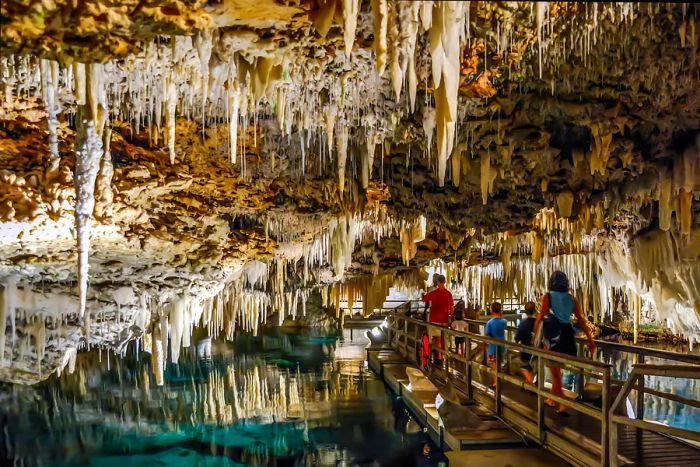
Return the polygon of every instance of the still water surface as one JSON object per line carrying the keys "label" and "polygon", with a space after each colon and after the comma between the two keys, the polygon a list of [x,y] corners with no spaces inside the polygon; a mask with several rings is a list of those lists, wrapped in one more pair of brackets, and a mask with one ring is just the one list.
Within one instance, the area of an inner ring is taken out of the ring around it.
{"label": "still water surface", "polygon": [[[402,403],[391,395],[381,380],[366,368],[364,347],[368,340],[356,329],[351,340],[349,331],[339,335],[322,335],[276,332],[256,338],[242,336],[234,344],[212,343],[210,358],[202,358],[204,346],[181,355],[179,365],[168,365],[164,386],[156,387],[148,354],[129,354],[123,360],[95,352],[80,357],[75,373],[52,378],[34,387],[4,386],[0,392],[0,423],[3,428],[0,461],[12,461],[17,465],[74,466],[194,466],[269,465],[286,466],[309,465],[438,465],[444,458],[411,419]],[[426,458],[423,447],[427,442],[432,449]]]}

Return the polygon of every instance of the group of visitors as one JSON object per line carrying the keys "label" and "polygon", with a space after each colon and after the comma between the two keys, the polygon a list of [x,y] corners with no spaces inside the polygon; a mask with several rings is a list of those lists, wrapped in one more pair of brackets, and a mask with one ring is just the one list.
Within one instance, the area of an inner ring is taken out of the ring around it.
{"label": "group of visitors", "polygon": [[[577,301],[569,292],[569,281],[565,273],[556,270],[549,279],[548,291],[543,297],[538,314],[534,301],[525,303],[525,317],[519,324],[515,338],[516,342],[526,346],[541,346],[547,350],[573,356],[578,355],[572,318],[575,317],[578,325],[587,337],[589,350],[592,356],[595,349],[593,337]],[[479,333],[479,325],[464,320],[478,320],[478,311],[470,305],[466,306],[462,299],[455,304],[452,294],[445,286],[446,277],[436,273],[433,277],[433,289],[422,296],[428,312],[427,321],[438,326],[448,326],[455,331]],[[494,339],[505,340],[506,336],[507,321],[503,316],[502,304],[494,301],[489,307],[490,318],[486,324],[484,335]],[[535,372],[531,365],[532,355],[521,351],[521,373],[528,384],[534,384]],[[563,398],[562,369],[551,364],[552,393]],[[440,328],[428,326],[428,337],[436,348],[444,349],[445,345]],[[505,348],[496,344],[488,344],[488,359],[490,367],[495,370],[497,362],[497,353],[505,353]],[[465,356],[465,337],[455,337],[455,351]],[[442,367],[443,359],[442,352],[437,351],[435,364]],[[561,415],[567,415],[566,406],[560,404],[556,412]],[[557,403],[548,399],[545,403],[553,408]],[[491,386],[496,384],[495,375]]]}

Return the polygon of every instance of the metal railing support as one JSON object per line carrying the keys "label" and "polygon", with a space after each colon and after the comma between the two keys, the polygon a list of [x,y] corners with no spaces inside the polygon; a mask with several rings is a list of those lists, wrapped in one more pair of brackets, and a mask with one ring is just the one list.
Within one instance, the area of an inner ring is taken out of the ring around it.
{"label": "metal railing support", "polygon": [[610,368],[605,368],[603,375],[602,397],[601,406],[602,413],[601,428],[601,440],[600,444],[601,448],[601,465],[605,467],[605,466],[609,465],[609,430],[610,424],[609,420],[610,398]]}
{"label": "metal railing support", "polygon": [[467,386],[467,396],[470,400],[473,399],[473,393],[472,378],[473,380],[472,371],[472,364],[471,362],[472,358],[471,339],[467,336],[465,339],[466,370]]}
{"label": "metal railing support", "polygon": [[495,395],[495,402],[496,414],[500,417],[502,414],[502,386],[501,379],[499,376],[500,370],[500,366],[502,361],[501,352],[499,346],[497,349],[495,359],[495,389],[494,387]]}
{"label": "metal railing support", "polygon": [[540,356],[537,357],[537,385],[538,389],[537,400],[537,422],[539,443],[544,445],[545,439],[545,433],[546,429],[545,422],[545,401],[544,396],[545,368],[544,359]]}
{"label": "metal railing support", "polygon": [[[636,401],[635,408],[635,418],[639,420],[644,420],[644,375],[640,373],[637,383]],[[645,360],[644,355],[638,355],[638,364],[644,364]]]}
{"label": "metal railing support", "polygon": [[[465,356],[447,347],[439,349],[431,343],[430,348],[443,353],[449,378],[450,362],[463,362],[465,366],[466,391],[469,398],[473,400],[475,387],[473,378],[475,369],[486,369],[488,385],[494,376],[497,384],[494,393],[495,412],[502,417],[504,410],[503,385],[508,382],[535,392],[537,396],[536,425],[537,431],[534,435],[544,447],[549,447],[545,415],[546,409],[545,399],[549,398],[575,411],[598,420],[600,424],[600,466],[618,465],[618,437],[620,424],[700,442],[700,433],[644,421],[644,394],[663,398],[700,408],[700,403],[674,394],[667,394],[645,387],[645,375],[700,379],[700,366],[694,363],[683,365],[644,365],[646,349],[638,349],[634,352],[642,363],[636,364],[614,401],[611,390],[612,378],[612,367],[608,364],[550,352],[469,332],[460,332],[441,326],[397,314],[389,319],[389,335],[394,337],[390,344],[405,357],[404,353],[410,354],[409,360],[415,359],[416,344],[422,345],[421,337],[423,328],[440,330],[446,341],[454,336],[465,337]],[[507,352],[517,351],[531,353],[537,360],[537,383],[535,388],[506,373],[501,367],[505,360],[499,351],[496,355],[496,368],[492,370],[487,365],[471,361],[474,357],[473,342],[480,346],[494,344],[505,348]],[[579,377],[578,394],[582,396],[585,378],[589,376],[602,382],[601,406],[600,410],[589,404],[553,394],[545,385],[546,366],[557,365],[575,372]],[[633,389],[637,389],[635,418],[614,414]],[[688,361],[694,358],[681,354],[676,361]],[[651,350],[649,355],[656,356],[657,350]],[[481,393],[491,398],[491,391]],[[409,329],[413,335],[409,336]]]}

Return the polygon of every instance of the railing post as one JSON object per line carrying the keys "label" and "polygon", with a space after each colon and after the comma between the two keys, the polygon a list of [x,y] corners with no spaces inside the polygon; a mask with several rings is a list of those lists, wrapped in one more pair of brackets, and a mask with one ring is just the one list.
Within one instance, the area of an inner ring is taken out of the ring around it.
{"label": "railing post", "polygon": [[500,347],[497,347],[495,359],[495,386],[494,390],[495,394],[495,400],[496,414],[501,417],[502,413],[502,404],[501,397],[502,387],[501,382],[499,376],[499,370],[502,363],[501,351]]}
{"label": "railing post", "polygon": [[610,465],[610,456],[611,452],[609,448],[612,441],[610,435],[610,427],[611,423],[610,410],[610,381],[611,377],[610,372],[610,367],[604,369],[603,374],[602,401],[601,440],[601,465],[606,466]]}
{"label": "railing post", "polygon": [[[404,348],[404,352],[408,353],[408,345],[409,341],[408,336],[408,320],[404,318],[403,322],[404,326],[403,326]],[[410,355],[415,355],[415,348],[411,350]],[[408,355],[404,355],[405,358]]]}
{"label": "railing post", "polygon": [[610,460],[609,466],[613,467],[618,467],[618,427],[616,423],[610,420],[609,454]]}
{"label": "railing post", "polygon": [[451,345],[452,339],[451,334],[447,331],[441,331],[441,338],[443,345],[443,350],[444,350],[443,354],[444,368],[446,375],[446,379],[450,380],[449,379],[450,375],[449,370],[449,360],[451,357],[449,353],[450,343]]}
{"label": "railing post", "polygon": [[392,334],[392,329],[394,321],[394,316],[392,315],[387,315],[387,343],[391,349],[392,345],[392,340],[391,338]]}
{"label": "railing post", "polygon": [[473,399],[472,375],[471,354],[471,341],[470,337],[465,337],[465,346],[466,366],[467,390],[467,396],[469,400]]}
{"label": "railing post", "polygon": [[[637,388],[636,403],[635,418],[639,420],[644,420],[644,385],[645,383],[644,376],[641,372],[637,380]],[[638,364],[644,364],[645,359],[643,354],[638,354]]]}
{"label": "railing post", "polygon": [[544,444],[545,436],[545,407],[543,391],[544,391],[545,371],[544,358],[538,355],[537,368],[538,368],[537,375],[538,396],[537,413],[537,418],[538,434],[540,445]]}

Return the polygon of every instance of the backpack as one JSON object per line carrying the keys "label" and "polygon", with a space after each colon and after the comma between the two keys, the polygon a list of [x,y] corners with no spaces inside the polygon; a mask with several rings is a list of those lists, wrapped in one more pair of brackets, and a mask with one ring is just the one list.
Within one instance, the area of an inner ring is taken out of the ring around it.
{"label": "backpack", "polygon": [[561,323],[554,314],[551,305],[551,297],[548,292],[547,296],[549,305],[549,309],[543,320],[542,324],[543,338],[548,347],[551,348],[558,344],[561,337]]}

